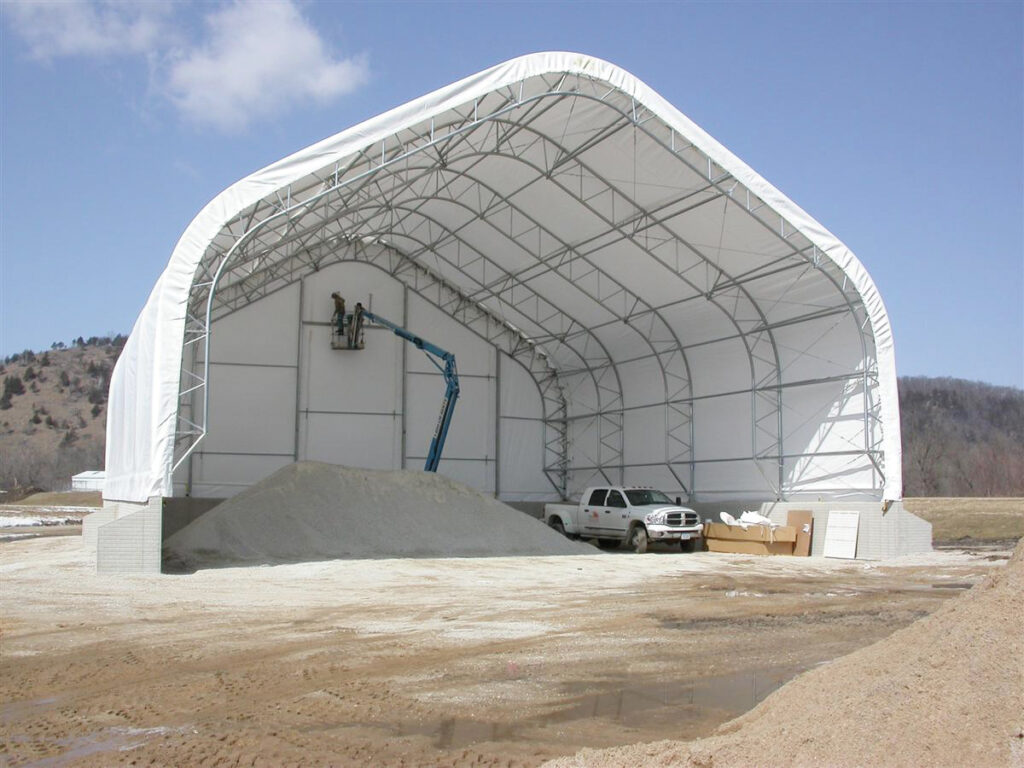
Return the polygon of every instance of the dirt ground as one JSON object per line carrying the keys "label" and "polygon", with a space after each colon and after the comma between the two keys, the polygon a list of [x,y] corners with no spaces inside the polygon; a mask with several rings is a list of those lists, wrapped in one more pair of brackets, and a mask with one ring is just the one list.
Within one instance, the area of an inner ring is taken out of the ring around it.
{"label": "dirt ground", "polygon": [[351,561],[201,571],[185,576],[100,576],[77,536],[0,542],[0,765],[204,765],[531,766],[581,748],[704,736],[801,672],[873,642],[925,615],[1005,561],[1008,551],[944,551],[882,563],[666,552],[565,557]]}

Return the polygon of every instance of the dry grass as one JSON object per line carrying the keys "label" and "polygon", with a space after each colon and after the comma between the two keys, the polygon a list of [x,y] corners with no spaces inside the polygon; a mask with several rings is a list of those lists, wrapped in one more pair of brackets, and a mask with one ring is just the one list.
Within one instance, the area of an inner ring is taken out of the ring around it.
{"label": "dry grass", "polygon": [[72,491],[70,492],[45,492],[33,494],[17,502],[19,506],[64,506],[99,507],[103,505],[101,491]]}
{"label": "dry grass", "polygon": [[944,498],[904,498],[905,508],[933,524],[933,541],[953,541],[965,538],[980,540],[1000,540],[1019,539],[1024,537],[1024,498],[972,498],[966,497]]}

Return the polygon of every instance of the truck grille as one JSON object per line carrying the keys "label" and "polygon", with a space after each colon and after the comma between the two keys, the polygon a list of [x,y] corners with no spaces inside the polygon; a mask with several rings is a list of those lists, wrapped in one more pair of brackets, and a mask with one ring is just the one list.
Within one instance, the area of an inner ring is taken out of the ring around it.
{"label": "truck grille", "polygon": [[671,526],[679,526],[683,525],[690,526],[698,524],[698,515],[694,512],[689,512],[685,513],[685,522],[683,518],[683,513],[674,512],[669,514],[668,513],[666,523]]}

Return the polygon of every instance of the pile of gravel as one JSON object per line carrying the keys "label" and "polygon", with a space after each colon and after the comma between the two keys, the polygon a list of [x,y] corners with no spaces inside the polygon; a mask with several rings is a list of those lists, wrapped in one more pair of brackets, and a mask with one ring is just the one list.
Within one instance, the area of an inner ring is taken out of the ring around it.
{"label": "pile of gravel", "polygon": [[172,570],[241,564],[265,564],[348,558],[437,557],[469,557],[585,554],[593,549],[562,537],[539,521],[473,489],[438,474],[415,471],[384,471],[353,468],[316,462],[300,462],[288,466],[214,508],[167,539],[164,545],[165,567]]}

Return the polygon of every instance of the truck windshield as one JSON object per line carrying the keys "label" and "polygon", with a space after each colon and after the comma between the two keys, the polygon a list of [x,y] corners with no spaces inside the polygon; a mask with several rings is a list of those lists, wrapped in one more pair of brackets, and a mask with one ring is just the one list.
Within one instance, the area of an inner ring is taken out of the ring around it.
{"label": "truck windshield", "polygon": [[662,492],[655,490],[626,490],[626,494],[631,506],[640,506],[652,504],[672,504],[671,500]]}

